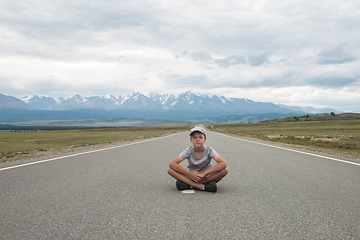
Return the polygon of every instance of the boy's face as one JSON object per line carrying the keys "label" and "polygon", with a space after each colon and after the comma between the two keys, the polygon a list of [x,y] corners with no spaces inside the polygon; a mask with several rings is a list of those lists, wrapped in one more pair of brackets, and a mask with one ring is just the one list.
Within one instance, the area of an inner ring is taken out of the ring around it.
{"label": "boy's face", "polygon": [[206,139],[205,135],[199,132],[195,132],[193,136],[190,137],[190,140],[194,146],[195,147],[202,147],[206,140]]}

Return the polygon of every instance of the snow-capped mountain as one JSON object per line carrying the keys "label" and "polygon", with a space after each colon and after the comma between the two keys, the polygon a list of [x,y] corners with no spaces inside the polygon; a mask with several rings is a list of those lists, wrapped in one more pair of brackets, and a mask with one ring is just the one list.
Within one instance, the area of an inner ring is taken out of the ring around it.
{"label": "snow-capped mountain", "polygon": [[280,106],[284,108],[290,109],[294,111],[301,111],[314,114],[320,113],[324,113],[337,112],[333,109],[329,108],[324,108],[318,109],[310,106],[304,107],[291,106],[287,106],[282,104],[278,104],[278,106]]}
{"label": "snow-capped mountain", "polygon": [[[87,97],[78,94],[70,98],[55,98],[47,96],[36,96],[20,98],[20,99],[10,96],[0,94],[0,109],[54,110],[100,110],[111,111],[115,110],[125,112],[142,112],[142,114],[137,114],[136,117],[144,115],[144,112],[151,112],[151,116],[161,119],[170,119],[169,115],[183,116],[186,114],[195,118],[204,116],[215,117],[234,114],[238,115],[251,114],[278,113],[294,113],[301,114],[321,111],[313,108],[304,109],[297,107],[290,107],[283,105],[278,105],[268,102],[255,102],[251,100],[243,98],[227,98],[223,96],[211,96],[193,93],[189,91],[177,96],[173,95],[153,93],[148,96],[138,92],[135,92],[126,96],[114,96],[110,95],[102,96],[91,96]],[[336,111],[332,109],[326,109],[327,112]]]}
{"label": "snow-capped mountain", "polygon": [[58,104],[58,103],[54,98],[45,96],[33,96],[32,98],[28,98],[23,102],[27,102],[28,105],[30,109],[43,110],[52,110],[56,108]]}
{"label": "snow-capped mountain", "polygon": [[8,96],[3,94],[0,94],[0,109],[27,109],[28,107],[28,105],[23,101],[19,99],[12,96]]}

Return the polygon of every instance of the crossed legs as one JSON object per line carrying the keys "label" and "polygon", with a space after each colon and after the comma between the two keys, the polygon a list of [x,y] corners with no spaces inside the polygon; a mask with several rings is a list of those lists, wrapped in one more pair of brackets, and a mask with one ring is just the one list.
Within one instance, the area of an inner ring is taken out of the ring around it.
{"label": "crossed legs", "polygon": [[207,175],[206,178],[203,179],[197,182],[195,182],[190,179],[186,176],[170,168],[168,168],[168,174],[177,180],[179,180],[189,185],[194,188],[197,188],[201,190],[204,190],[205,188],[204,184],[208,182],[216,181],[217,182],[221,180],[222,178],[226,176],[228,172],[228,168],[226,166],[226,168],[218,172],[215,172]]}

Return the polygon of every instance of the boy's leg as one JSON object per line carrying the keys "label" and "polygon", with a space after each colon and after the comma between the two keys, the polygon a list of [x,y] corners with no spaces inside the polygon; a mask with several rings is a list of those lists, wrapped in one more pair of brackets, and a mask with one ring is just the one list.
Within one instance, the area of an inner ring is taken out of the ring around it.
{"label": "boy's leg", "polygon": [[199,183],[205,183],[214,181],[217,182],[219,181],[226,176],[228,172],[228,168],[227,167],[221,171],[213,173],[207,175],[203,180],[199,181]]}
{"label": "boy's leg", "polygon": [[168,168],[168,174],[173,177],[177,180],[179,180],[195,188],[197,188],[201,190],[204,190],[205,188],[203,183],[196,183],[191,180],[185,176],[181,174],[180,173],[175,171],[170,168]]}

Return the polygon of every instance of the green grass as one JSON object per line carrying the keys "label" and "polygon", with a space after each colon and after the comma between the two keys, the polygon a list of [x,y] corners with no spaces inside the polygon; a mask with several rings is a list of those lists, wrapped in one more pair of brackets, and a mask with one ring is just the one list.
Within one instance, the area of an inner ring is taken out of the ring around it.
{"label": "green grass", "polygon": [[[259,123],[250,124],[221,124],[206,126],[211,130],[232,135],[249,137],[295,145],[326,152],[356,158],[360,158],[360,123],[359,114],[341,114],[334,116],[328,115],[316,116],[278,119]],[[60,151],[102,144],[116,143],[120,142],[157,137],[182,131],[188,131],[191,126],[172,126],[170,127],[149,127],[115,128],[85,129],[71,130],[43,131],[13,132],[0,132],[0,162],[10,161],[20,159],[43,155],[50,151]]]}
{"label": "green grass", "polygon": [[[316,119],[312,121],[288,121],[277,120],[251,124],[224,124],[214,125],[213,131],[239,136],[249,137],[295,145],[303,146],[322,151],[325,150],[330,153],[356,158],[360,158],[360,119],[340,120],[323,120],[317,121]],[[208,126],[211,130],[211,126]]]}
{"label": "green grass", "polygon": [[69,130],[47,131],[8,132],[0,132],[0,160],[1,162],[13,160],[16,156],[24,158],[35,153],[57,150],[58,151],[70,148],[76,148],[101,144],[115,143],[120,142],[157,137],[182,131],[188,130],[190,126],[176,126],[174,127],[138,127],[134,128],[92,129]]}

